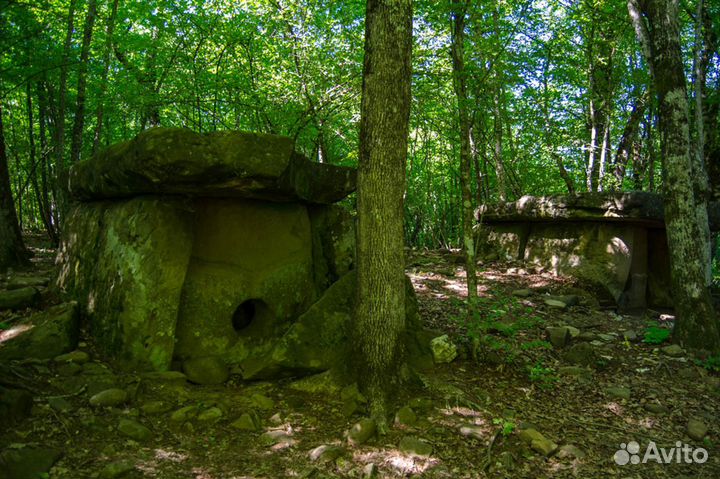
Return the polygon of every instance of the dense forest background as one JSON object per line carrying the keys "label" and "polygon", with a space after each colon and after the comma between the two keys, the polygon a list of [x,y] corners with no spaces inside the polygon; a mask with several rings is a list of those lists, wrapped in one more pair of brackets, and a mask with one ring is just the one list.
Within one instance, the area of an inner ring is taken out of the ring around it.
{"label": "dense forest background", "polygon": [[[294,137],[299,150],[315,161],[346,165],[357,165],[365,1],[296,0],[190,1],[0,0],[0,110],[14,198],[23,229],[44,231],[57,240],[63,189],[58,187],[69,165],[151,126],[184,127],[202,132],[233,128]],[[522,195],[605,190],[659,190],[662,183],[656,95],[624,0],[498,0],[466,2],[463,28],[465,103],[470,130],[472,203],[517,199]],[[406,243],[415,246],[439,247],[458,245],[462,234],[460,163],[461,134],[451,52],[455,2],[417,1],[414,8],[413,90],[405,208]],[[704,136],[704,154],[712,184],[720,161],[720,139],[717,128],[720,100],[718,41],[720,34],[720,3],[682,1],[680,8],[684,61],[691,100],[692,136]]]}

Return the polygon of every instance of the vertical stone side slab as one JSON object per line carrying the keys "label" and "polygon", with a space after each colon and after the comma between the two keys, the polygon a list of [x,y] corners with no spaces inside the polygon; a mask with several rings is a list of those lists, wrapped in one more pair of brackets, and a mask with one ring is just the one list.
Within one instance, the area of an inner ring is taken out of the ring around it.
{"label": "vertical stone side slab", "polygon": [[175,330],[181,293],[193,243],[193,209],[181,200],[153,198],[138,198],[114,203],[83,203],[73,207],[58,259],[62,264],[57,283],[60,289],[79,300],[82,312],[100,349],[128,367],[151,370],[165,370],[169,368],[173,355]]}

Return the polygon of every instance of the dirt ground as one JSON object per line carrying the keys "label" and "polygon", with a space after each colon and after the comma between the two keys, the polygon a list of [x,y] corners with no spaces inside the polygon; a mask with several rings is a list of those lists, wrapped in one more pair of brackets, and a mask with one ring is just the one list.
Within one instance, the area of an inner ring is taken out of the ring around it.
{"label": "dirt ground", "polygon": [[[716,364],[699,361],[668,347],[668,342],[648,343],[643,340],[661,340],[674,318],[666,312],[649,311],[642,316],[618,315],[611,305],[572,280],[510,262],[494,261],[479,267],[480,298],[475,316],[466,313],[463,270],[455,253],[446,251],[409,253],[407,271],[414,284],[425,326],[439,335],[446,334],[458,350],[458,358],[424,373],[396,396],[398,408],[406,407],[389,433],[358,445],[349,443],[345,433],[364,416],[348,389],[337,388],[324,377],[248,383],[235,376],[221,387],[189,384],[182,376],[127,374],[102,361],[87,337],[81,339],[80,349],[88,353],[90,361],[67,362],[28,360],[2,365],[0,378],[32,393],[33,407],[30,415],[0,435],[0,448],[8,458],[39,450],[53,457],[54,467],[36,477],[63,478],[250,478],[417,477],[440,478],[515,477],[720,478],[720,380]],[[90,396],[109,388],[123,389],[128,397],[110,408],[90,405]],[[35,273],[49,274],[54,253],[35,241]],[[696,459],[707,458],[703,463],[687,463],[672,450],[678,442],[694,449]],[[571,327],[559,346],[548,343],[547,327]],[[651,441],[669,457],[642,463]],[[31,311],[0,313],[0,319],[7,327]],[[428,452],[407,446],[409,438],[419,439]],[[559,299],[564,307],[547,299]]]}

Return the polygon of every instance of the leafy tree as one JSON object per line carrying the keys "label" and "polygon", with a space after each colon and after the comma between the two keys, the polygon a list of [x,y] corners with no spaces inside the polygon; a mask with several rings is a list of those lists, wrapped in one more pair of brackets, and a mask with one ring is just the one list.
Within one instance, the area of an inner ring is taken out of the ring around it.
{"label": "leafy tree", "polygon": [[405,292],[403,228],[403,198],[405,191],[405,171],[411,98],[412,0],[368,0],[367,5],[360,134],[360,156],[358,178],[357,269],[358,276],[356,334],[359,356],[357,367],[359,381],[370,402],[370,412],[382,430],[386,427],[388,395],[397,384],[400,364],[403,360],[400,339],[405,327]]}

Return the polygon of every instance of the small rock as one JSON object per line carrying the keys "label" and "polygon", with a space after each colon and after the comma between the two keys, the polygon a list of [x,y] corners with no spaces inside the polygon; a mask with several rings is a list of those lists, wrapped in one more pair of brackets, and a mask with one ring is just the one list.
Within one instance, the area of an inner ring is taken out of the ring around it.
{"label": "small rock", "polygon": [[560,447],[556,455],[558,458],[563,459],[567,458],[574,459],[581,459],[586,456],[585,452],[576,446],[571,444],[567,444]]}
{"label": "small rock", "polygon": [[587,331],[583,332],[580,332],[576,339],[579,341],[591,342],[597,339],[597,335],[592,332]]}
{"label": "small rock", "polygon": [[87,352],[77,350],[68,353],[57,356],[54,358],[54,362],[59,363],[69,363],[84,364],[88,362],[90,358]]}
{"label": "small rock", "polygon": [[704,422],[696,418],[692,418],[688,421],[687,428],[687,433],[690,438],[697,441],[701,441],[706,435],[708,431],[708,427],[706,426]]}
{"label": "small rock", "polygon": [[145,441],[152,437],[152,431],[145,426],[138,422],[133,420],[123,418],[119,420],[118,431],[124,435],[127,436],[136,441],[141,442]]}
{"label": "small rock", "polygon": [[40,477],[48,477],[47,473],[61,456],[62,454],[59,450],[43,448],[22,447],[18,448],[7,449],[0,453],[0,478],[5,479],[36,479]]}
{"label": "small rock", "polygon": [[663,405],[656,403],[647,403],[644,405],[644,409],[649,412],[655,414],[665,414],[669,412],[669,408]]}
{"label": "small rock", "polygon": [[529,297],[532,293],[533,292],[529,289],[520,289],[516,290],[513,290],[511,294],[516,297],[525,298]]}
{"label": "small rock", "polygon": [[404,406],[397,411],[395,417],[395,424],[403,425],[408,426],[412,426],[416,424],[417,420],[417,416],[413,410],[413,409],[408,406]]}
{"label": "small rock", "polygon": [[552,308],[559,309],[565,309],[568,305],[564,302],[559,300],[553,299],[544,299],[544,304]]}
{"label": "small rock", "polygon": [[414,437],[410,436],[404,436],[400,441],[399,446],[399,450],[407,454],[409,454],[426,457],[431,455],[433,449],[431,445],[426,442]]}
{"label": "small rock", "polygon": [[144,413],[148,415],[161,414],[167,412],[172,409],[172,405],[164,401],[150,401],[140,406],[140,410]]}
{"label": "small rock", "polygon": [[456,345],[452,343],[447,335],[443,335],[433,339],[430,344],[432,352],[433,358],[436,364],[449,363],[453,361],[457,356],[457,349]]}
{"label": "small rock", "polygon": [[47,277],[32,276],[28,277],[19,276],[15,276],[9,280],[6,286],[7,290],[15,290],[23,288],[32,287],[46,287],[49,283],[49,278]]}
{"label": "small rock", "polygon": [[116,388],[110,388],[112,389],[107,389],[100,392],[91,397],[89,402],[92,406],[101,407],[114,407],[122,404],[126,402],[128,398],[127,392],[124,390]]}
{"label": "small rock", "polygon": [[683,368],[678,371],[678,376],[685,379],[697,379],[700,375],[695,367],[685,367],[687,368]]}
{"label": "small rock", "polygon": [[374,420],[368,418],[364,418],[354,425],[353,426],[348,433],[348,438],[351,443],[355,445],[359,445],[366,442],[376,434],[376,424]]}
{"label": "small rock", "polygon": [[335,461],[339,457],[343,455],[345,451],[343,448],[337,446],[327,445],[321,445],[311,450],[309,454],[311,461],[323,463]]}
{"label": "small rock", "polygon": [[211,407],[201,412],[197,417],[197,421],[207,423],[216,422],[223,417],[223,412],[220,408],[216,407]]}
{"label": "small rock", "polygon": [[170,421],[177,423],[183,423],[190,420],[195,418],[199,413],[199,408],[194,405],[183,407],[173,412],[170,417]]}
{"label": "small rock", "polygon": [[680,346],[676,344],[672,344],[661,348],[661,352],[665,355],[671,357],[676,358],[684,356],[685,352]]}
{"label": "small rock", "polygon": [[544,439],[538,440],[533,440],[530,445],[532,449],[541,454],[547,457],[551,456],[558,448],[558,445],[548,439]]}
{"label": "small rock", "polygon": [[284,422],[281,414],[278,412],[270,417],[268,421],[272,424],[278,426],[282,424]]}
{"label": "small rock", "polygon": [[40,296],[38,290],[33,287],[26,287],[18,289],[4,291],[0,290],[0,310],[6,309],[17,310],[33,306],[39,301]]}
{"label": "small rock", "polygon": [[564,327],[547,327],[546,330],[546,334],[548,341],[552,344],[554,348],[561,349],[565,347],[571,340],[571,336],[568,328]]}
{"label": "small rock", "polygon": [[261,424],[259,418],[256,414],[252,413],[244,413],[236,420],[229,425],[235,429],[249,431],[257,431],[261,429]]}
{"label": "small rock", "polygon": [[101,471],[99,475],[100,479],[117,479],[122,477],[126,475],[135,469],[135,465],[132,461],[121,460],[123,461],[118,461],[107,464]]}
{"label": "small rock", "polygon": [[631,396],[631,390],[627,388],[621,387],[610,387],[605,389],[605,392],[611,397],[619,399],[629,400]]}
{"label": "small rock", "polygon": [[268,431],[259,436],[259,441],[261,445],[268,446],[272,446],[278,444],[283,444],[290,445],[294,444],[294,441],[290,435],[286,431],[282,430],[271,430],[273,431]]}
{"label": "small rock", "polygon": [[365,479],[374,479],[377,477],[378,473],[378,468],[374,463],[370,463],[363,467],[362,474],[362,478]]}
{"label": "small rock", "polygon": [[268,410],[273,409],[275,405],[274,401],[266,396],[261,394],[257,393],[251,396],[250,400],[253,405],[262,410]]}
{"label": "small rock", "polygon": [[526,428],[518,430],[518,436],[524,443],[531,444],[535,440],[545,440],[546,438],[539,432],[533,428]]}
{"label": "small rock", "polygon": [[48,405],[54,410],[58,412],[67,412],[71,410],[73,406],[68,400],[62,397],[48,397]]}
{"label": "small rock", "polygon": [[221,384],[227,381],[229,377],[229,370],[223,361],[216,357],[201,357],[185,360],[183,363],[183,370],[188,380],[194,383],[204,385]]}
{"label": "small rock", "polygon": [[597,358],[594,347],[589,343],[585,342],[581,342],[571,346],[563,355],[563,359],[567,362],[571,364],[583,366],[592,366],[596,364]]}
{"label": "small rock", "polygon": [[578,328],[571,326],[565,326],[565,327],[568,331],[569,332],[572,339],[576,339],[580,336],[581,332]]}
{"label": "small rock", "polygon": [[615,336],[614,336],[610,334],[601,333],[597,335],[600,339],[606,342],[611,342],[615,340]]}
{"label": "small rock", "polygon": [[468,437],[476,439],[483,441],[487,439],[487,434],[484,428],[479,426],[471,425],[460,426],[459,431],[462,436]]}
{"label": "small rock", "polygon": [[632,330],[627,330],[623,332],[623,337],[626,341],[631,342],[638,340],[638,333]]}

